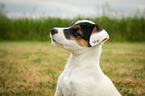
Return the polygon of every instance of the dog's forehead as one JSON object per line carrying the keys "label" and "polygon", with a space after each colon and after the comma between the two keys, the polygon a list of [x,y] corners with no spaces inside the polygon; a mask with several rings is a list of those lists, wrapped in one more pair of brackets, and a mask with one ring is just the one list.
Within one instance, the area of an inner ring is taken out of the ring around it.
{"label": "dog's forehead", "polygon": [[68,27],[73,27],[71,26],[82,24],[86,23],[91,24],[95,24],[95,23],[89,20],[80,20],[76,21],[70,24]]}

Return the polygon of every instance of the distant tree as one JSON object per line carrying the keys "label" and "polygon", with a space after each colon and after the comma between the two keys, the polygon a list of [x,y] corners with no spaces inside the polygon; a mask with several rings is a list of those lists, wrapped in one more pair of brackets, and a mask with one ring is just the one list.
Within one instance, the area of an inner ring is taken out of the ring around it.
{"label": "distant tree", "polygon": [[6,7],[4,3],[0,3],[0,19],[4,19],[5,18],[6,19],[7,18],[6,13],[7,15]]}
{"label": "distant tree", "polygon": [[4,3],[0,3],[0,40],[7,40],[8,38],[8,33],[9,35],[8,30],[9,28],[10,30],[9,26],[10,24],[9,20],[10,21],[7,16],[7,14],[6,16],[7,12],[5,8],[5,4]]}

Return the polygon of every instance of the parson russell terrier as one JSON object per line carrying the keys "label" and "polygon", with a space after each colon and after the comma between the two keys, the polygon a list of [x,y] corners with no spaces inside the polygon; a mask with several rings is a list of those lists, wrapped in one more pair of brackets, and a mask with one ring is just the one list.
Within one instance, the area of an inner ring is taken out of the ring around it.
{"label": "parson russell terrier", "polygon": [[58,79],[57,86],[55,94],[55,96],[121,96],[121,95],[117,90],[111,81],[102,71],[99,65],[99,61],[102,49],[102,47],[103,43],[109,39],[109,36],[107,32],[93,22],[89,20],[80,20],[70,24],[68,27],[64,28],[53,28],[51,31],[50,35],[52,43],[52,44],[68,50],[71,54],[64,69],[64,70]]}

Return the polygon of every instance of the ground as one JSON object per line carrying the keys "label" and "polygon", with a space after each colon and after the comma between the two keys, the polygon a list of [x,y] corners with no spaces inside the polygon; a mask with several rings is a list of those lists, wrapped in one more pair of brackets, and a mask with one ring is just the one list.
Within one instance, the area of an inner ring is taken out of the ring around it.
{"label": "ground", "polygon": [[[57,80],[58,77],[63,70],[70,53],[60,48],[56,47],[55,47],[49,42],[0,42],[0,96],[10,96],[14,95],[25,96],[53,96],[55,91]],[[113,82],[119,91],[123,96],[145,96],[145,42],[141,43],[114,43],[108,42],[103,45],[103,51],[101,56],[100,65],[103,71]]]}

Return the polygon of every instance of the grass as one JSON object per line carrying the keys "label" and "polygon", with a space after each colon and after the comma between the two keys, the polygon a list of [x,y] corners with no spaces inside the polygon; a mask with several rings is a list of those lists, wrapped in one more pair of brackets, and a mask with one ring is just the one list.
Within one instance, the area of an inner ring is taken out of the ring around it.
{"label": "grass", "polygon": [[[55,91],[57,80],[58,77],[63,70],[69,55],[70,54],[62,49],[52,46],[50,42],[0,42],[0,96],[14,96],[18,95],[21,96],[53,96]],[[144,96],[145,94],[145,42],[143,43],[114,43],[108,42],[103,45],[103,52],[102,52],[100,64],[103,71],[113,82],[117,88],[123,96]]]}

